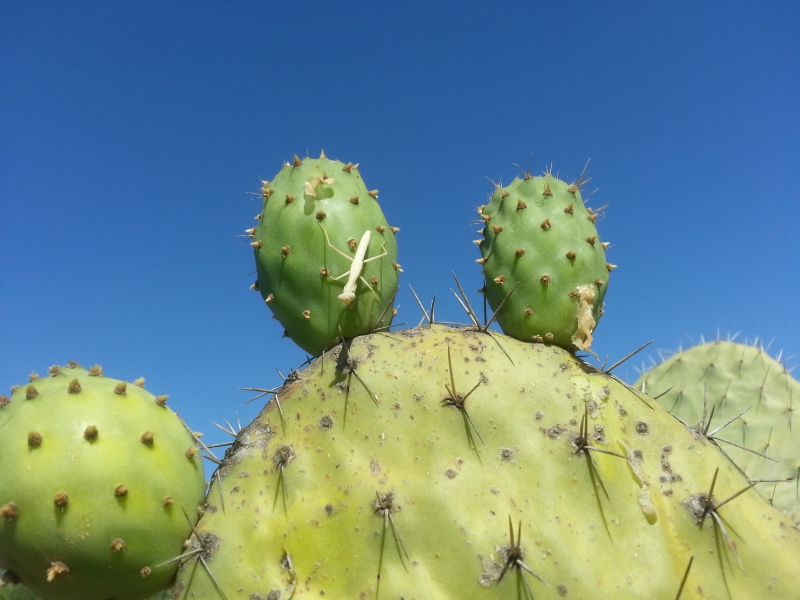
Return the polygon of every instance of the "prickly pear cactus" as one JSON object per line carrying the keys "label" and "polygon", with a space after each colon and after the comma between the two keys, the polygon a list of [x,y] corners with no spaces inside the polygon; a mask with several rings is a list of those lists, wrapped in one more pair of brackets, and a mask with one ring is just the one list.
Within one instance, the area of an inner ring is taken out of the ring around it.
{"label": "prickly pear cactus", "polygon": [[323,155],[317,159],[295,157],[294,163],[285,165],[272,182],[263,182],[263,204],[258,226],[247,231],[252,235],[258,278],[254,285],[285,329],[287,335],[304,350],[315,356],[334,346],[341,335],[346,338],[389,327],[393,316],[392,303],[397,289],[399,270],[395,233],[397,229],[389,226],[377,202],[378,190],[368,191],[355,164],[329,160]]}
{"label": "prickly pear cactus", "polygon": [[204,513],[177,581],[175,598],[362,598],[437,600],[534,598],[735,598],[799,598],[800,530],[766,503],[712,443],[687,429],[652,400],[588,365],[561,348],[438,326],[357,337],[348,352],[336,348],[293,376],[252,424],[240,432],[215,477]]}
{"label": "prickly pear cactus", "polygon": [[572,351],[590,349],[594,330],[600,318],[610,272],[615,266],[606,262],[605,245],[599,238],[595,224],[597,214],[585,207],[580,194],[581,181],[569,185],[548,173],[541,177],[518,178],[506,187],[497,186],[488,205],[478,208],[484,222],[483,239],[477,240],[482,256],[478,261],[482,265],[486,280],[485,293],[490,307],[496,311],[505,300],[497,315],[498,323],[506,334],[523,341],[533,341],[556,345]]}
{"label": "prickly pear cactus", "polygon": [[53,367],[45,378],[32,374],[30,383],[14,389],[10,398],[0,395],[0,569],[7,569],[4,580],[19,583],[47,600],[134,600],[150,596],[170,585],[177,565],[156,566],[180,554],[191,529],[188,519],[197,520],[197,508],[203,501],[205,488],[203,468],[193,438],[176,414],[166,407],[166,396],[155,397],[143,389],[144,379],[128,383],[105,377],[98,365],[88,371],[73,363],[66,367]]}
{"label": "prickly pear cactus", "polygon": [[[800,407],[800,382],[793,378],[785,366],[767,354],[762,348],[726,341],[714,341],[677,353],[641,376],[634,386],[658,398],[659,403],[688,425],[705,432],[711,432],[725,453],[753,480],[774,480],[773,484],[761,484],[757,488],[774,506],[800,521],[800,498],[798,494],[798,480],[800,476],[800,425],[793,422],[793,410]],[[730,422],[717,432],[717,427]]]}

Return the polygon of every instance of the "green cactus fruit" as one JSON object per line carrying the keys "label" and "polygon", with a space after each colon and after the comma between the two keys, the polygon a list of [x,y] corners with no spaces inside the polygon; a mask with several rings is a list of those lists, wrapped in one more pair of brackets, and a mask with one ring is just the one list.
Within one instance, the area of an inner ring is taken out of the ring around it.
{"label": "green cactus fruit", "polygon": [[174,598],[327,598],[432,600],[493,599],[676,598],[691,563],[681,598],[800,598],[796,568],[800,557],[800,532],[788,519],[766,503],[712,442],[691,433],[658,404],[560,348],[436,325],[355,338],[348,352],[336,348],[290,379],[253,423],[240,432],[215,476],[204,514],[189,545],[204,561],[187,559],[179,572]]}
{"label": "green cactus fruit", "polygon": [[398,286],[399,267],[395,235],[397,229],[388,225],[377,201],[377,190],[368,191],[355,164],[328,160],[323,153],[319,159],[295,157],[294,163],[285,165],[272,182],[263,182],[263,204],[258,226],[247,231],[252,237],[258,276],[254,285],[285,329],[286,334],[304,350],[315,356],[335,346],[341,335],[347,338],[368,333],[390,325],[393,315],[392,303]]}
{"label": "green cactus fruit", "polygon": [[33,592],[49,600],[134,600],[148,597],[171,585],[177,564],[159,565],[180,554],[191,529],[187,516],[196,522],[205,491],[203,467],[192,436],[178,416],[166,406],[166,396],[155,397],[143,389],[143,378],[130,384],[103,376],[99,365],[87,371],[73,362],[68,367],[53,367],[45,378],[32,374],[30,384],[12,389],[12,397],[0,396],[0,569],[8,570],[3,579],[20,583]]}
{"label": "green cactus fruit", "polygon": [[600,241],[595,224],[597,213],[585,207],[580,194],[581,181],[569,185],[547,173],[541,177],[517,178],[506,187],[497,186],[488,204],[478,209],[484,224],[483,239],[477,240],[482,256],[477,262],[482,265],[486,281],[485,294],[490,307],[497,312],[497,321],[506,334],[517,339],[556,345],[571,351],[590,349],[594,330],[603,312],[602,307],[610,272],[615,266],[606,262],[605,244]]}
{"label": "green cactus fruit", "polygon": [[[784,365],[770,356],[763,348],[726,341],[717,341],[699,345],[677,353],[640,376],[635,386],[658,398],[659,403],[688,425],[701,431],[713,433],[723,451],[753,480],[774,480],[774,484],[761,484],[757,489],[778,508],[796,520],[800,520],[800,498],[798,494],[798,480],[800,476],[800,425],[793,423],[794,406],[800,403],[800,382],[793,378]],[[725,427],[717,432],[717,428],[726,423]]]}

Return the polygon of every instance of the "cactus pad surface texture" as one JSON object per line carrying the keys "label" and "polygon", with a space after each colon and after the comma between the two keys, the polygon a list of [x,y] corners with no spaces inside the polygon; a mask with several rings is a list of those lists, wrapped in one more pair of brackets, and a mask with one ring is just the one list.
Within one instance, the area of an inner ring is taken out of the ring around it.
{"label": "cactus pad surface texture", "polygon": [[[293,163],[287,163],[271,182],[263,182],[262,194],[263,202],[258,227],[247,231],[252,235],[258,279],[254,285],[285,330],[286,334],[304,350],[315,356],[334,346],[341,335],[348,337],[365,334],[390,325],[393,316],[392,303],[397,290],[400,267],[397,261],[396,228],[389,226],[377,201],[378,191],[367,189],[356,165],[327,159],[324,155],[317,159],[296,157]],[[357,266],[363,258],[363,268],[359,276]]]}
{"label": "cactus pad surface texture", "polygon": [[605,245],[600,241],[595,224],[597,213],[586,208],[580,194],[580,182],[569,184],[549,174],[539,177],[517,178],[505,187],[497,186],[488,205],[479,208],[479,213],[484,222],[483,239],[477,240],[482,256],[478,261],[483,267],[486,280],[485,294],[491,309],[496,310],[505,302],[498,312],[497,321],[505,333],[520,340],[553,344],[573,351],[590,349],[594,330],[602,314],[603,299],[606,293],[610,271],[615,266],[606,262]]}
{"label": "cactus pad surface texture", "polygon": [[[4,587],[0,587],[0,600],[42,600],[42,598],[34,594],[22,585],[14,584],[9,584]],[[165,590],[150,597],[148,600],[169,600],[171,597],[171,590]]]}
{"label": "cactus pad surface texture", "polygon": [[293,598],[460,600],[465,599],[675,599],[742,599],[799,598],[800,530],[768,504],[712,442],[686,428],[653,400],[555,346],[525,343],[501,335],[435,325],[358,337],[346,348],[338,346],[291,376],[254,422],[240,431],[213,480],[204,513],[189,543],[205,561],[186,559],[179,572],[174,598],[287,600]]}
{"label": "cactus pad surface texture", "polygon": [[31,383],[14,388],[11,397],[0,396],[0,569],[6,569],[5,581],[19,582],[34,593],[49,600],[134,600],[149,597],[170,585],[177,565],[156,566],[180,553],[191,530],[185,511],[195,521],[206,490],[203,469],[193,437],[176,414],[166,407],[166,396],[155,397],[143,388],[144,379],[129,383],[105,377],[100,366],[87,370],[73,363],[66,367],[53,367],[44,378],[31,373]]}
{"label": "cactus pad surface texture", "polygon": [[800,382],[793,378],[786,366],[772,357],[761,347],[727,341],[713,341],[679,352],[642,375],[634,386],[658,398],[659,403],[689,426],[710,432],[731,421],[714,435],[723,451],[753,480],[771,480],[775,483],[759,483],[756,489],[776,507],[792,517],[796,521],[800,521],[800,498],[798,494],[798,479],[800,475],[800,423],[794,422],[793,412],[800,407]]}

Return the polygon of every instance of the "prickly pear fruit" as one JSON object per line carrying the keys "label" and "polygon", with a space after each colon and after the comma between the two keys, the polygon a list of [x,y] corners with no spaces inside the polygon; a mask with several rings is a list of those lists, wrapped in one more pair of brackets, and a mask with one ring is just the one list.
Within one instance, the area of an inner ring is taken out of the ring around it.
{"label": "prickly pear fruit", "polygon": [[[635,386],[658,398],[659,403],[688,425],[705,433],[711,432],[724,452],[753,480],[771,480],[776,483],[759,485],[756,489],[775,506],[796,520],[800,520],[800,499],[798,495],[798,480],[800,476],[800,426],[792,423],[794,406],[800,402],[800,382],[793,378],[785,366],[773,358],[760,347],[726,341],[715,341],[680,351],[640,376]],[[717,432],[718,427],[726,423],[725,427]]]}
{"label": "prickly pear fruit", "polygon": [[258,226],[247,231],[252,235],[258,278],[254,285],[285,329],[287,335],[305,351],[316,356],[333,347],[341,336],[347,338],[389,327],[393,316],[392,305],[398,284],[397,251],[394,228],[389,226],[377,201],[377,190],[368,191],[355,164],[329,160],[323,155],[318,159],[306,158],[284,166],[272,182],[263,182],[263,203]]}
{"label": "prickly pear fruit", "polygon": [[594,330],[602,314],[602,306],[612,265],[606,262],[605,244],[600,241],[595,224],[597,213],[585,207],[580,194],[581,181],[569,185],[547,173],[541,177],[517,178],[505,187],[497,186],[488,205],[479,208],[479,213],[484,222],[483,239],[477,240],[483,257],[477,261],[482,265],[486,281],[485,292],[488,303],[497,312],[497,321],[506,334],[523,341],[533,341],[556,345],[572,351],[590,349]]}
{"label": "prickly pear fruit", "polygon": [[166,396],[155,397],[143,389],[144,379],[128,383],[105,377],[98,366],[88,371],[73,363],[66,367],[53,367],[45,378],[32,374],[30,383],[14,389],[10,398],[0,396],[0,568],[11,572],[6,575],[47,600],[109,599],[130,600],[146,598],[170,585],[177,565],[157,566],[181,553],[191,528],[186,515],[195,522],[205,489],[203,467],[192,436],[178,416],[166,407]]}
{"label": "prickly pear fruit", "polygon": [[715,445],[688,430],[653,401],[560,348],[437,326],[356,337],[348,351],[336,347],[290,378],[258,418],[238,435],[216,475],[192,546],[205,560],[186,562],[179,573],[175,598],[236,598],[285,599],[293,597],[444,599],[676,598],[690,561],[692,565],[681,598],[799,598],[796,567],[800,558],[800,530],[766,503]]}

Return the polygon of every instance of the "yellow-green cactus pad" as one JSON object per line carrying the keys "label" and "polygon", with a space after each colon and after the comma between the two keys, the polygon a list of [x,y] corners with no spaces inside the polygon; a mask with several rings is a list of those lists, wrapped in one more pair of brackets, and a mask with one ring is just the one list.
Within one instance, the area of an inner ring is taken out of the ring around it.
{"label": "yellow-green cactus pad", "polygon": [[16,388],[10,397],[0,396],[0,569],[7,569],[6,580],[15,581],[48,600],[133,600],[146,598],[169,586],[177,564],[157,565],[179,555],[192,528],[185,515],[196,521],[205,490],[203,468],[193,438],[176,414],[166,407],[166,396],[155,397],[143,388],[144,380],[128,383],[105,377],[98,366],[88,371],[73,363],[66,367],[53,367],[47,377],[32,376],[29,384]]}
{"label": "yellow-green cactus pad", "polygon": [[192,546],[206,563],[189,559],[180,570],[174,598],[320,598],[434,600],[493,599],[674,599],[691,562],[681,599],[799,597],[800,530],[768,504],[714,444],[688,430],[650,398],[590,366],[561,348],[438,326],[356,337],[349,352],[336,347],[290,379],[255,421],[239,433],[216,476]]}

